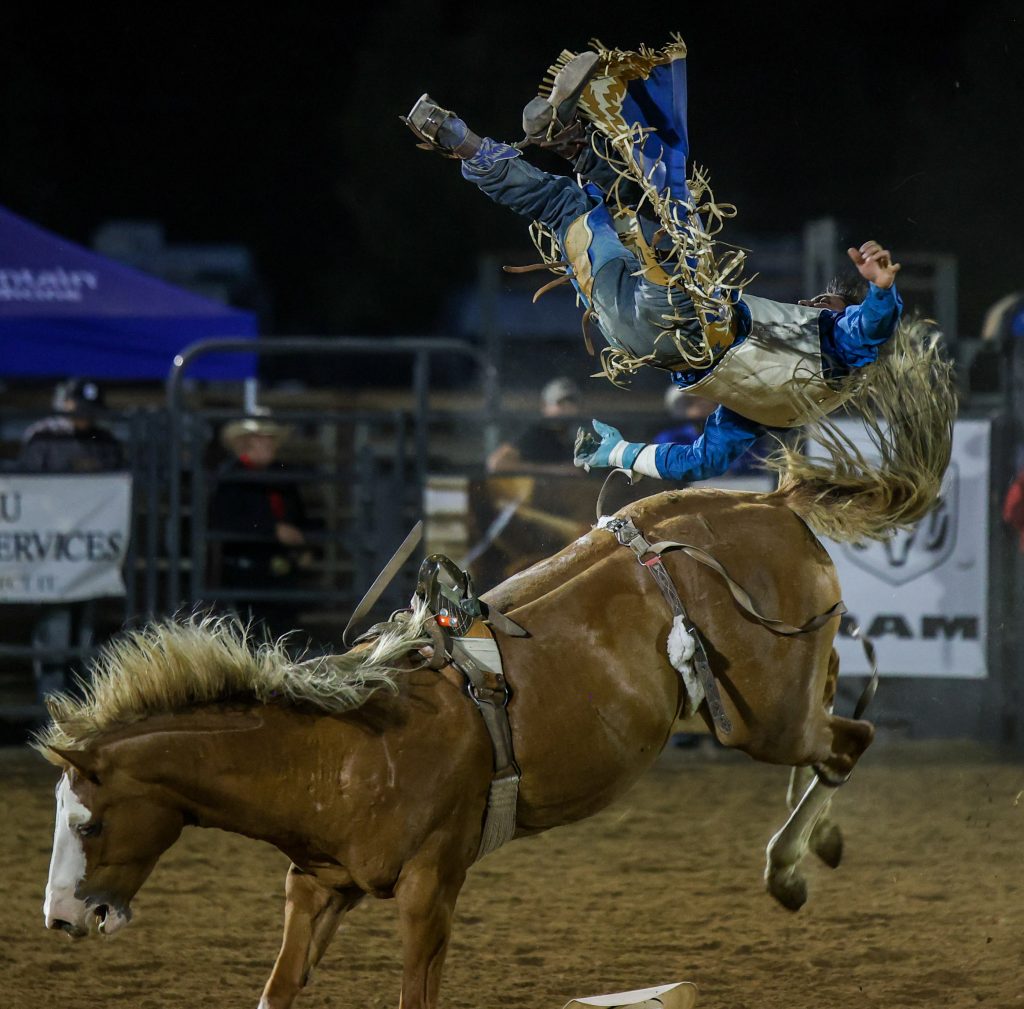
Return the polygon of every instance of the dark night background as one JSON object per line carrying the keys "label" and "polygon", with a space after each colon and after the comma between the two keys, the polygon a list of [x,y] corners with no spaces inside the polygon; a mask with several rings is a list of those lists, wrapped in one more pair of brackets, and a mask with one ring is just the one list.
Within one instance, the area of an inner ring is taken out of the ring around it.
{"label": "dark night background", "polygon": [[959,257],[961,331],[972,335],[989,303],[1024,284],[1020,186],[1024,125],[1024,36],[1016,3],[716,5],[415,3],[402,0],[355,7],[276,7],[269,13],[191,9],[185,6],[7,9],[0,51],[4,87],[0,203],[60,234],[87,244],[96,225],[110,218],[158,218],[173,242],[241,242],[252,248],[274,309],[265,327],[273,332],[408,333],[434,330],[448,288],[474,278],[478,252],[494,249],[531,252],[522,223],[466,186],[453,163],[418,150],[397,117],[424,91],[460,113],[477,131],[518,139],[521,108],[560,48],[582,49],[593,35],[610,45],[661,44],[679,30],[690,48],[690,132],[696,160],[709,168],[717,199],[738,204],[743,232],[798,230],[809,217],[834,214],[850,244],[876,237],[895,250],[951,251]]}

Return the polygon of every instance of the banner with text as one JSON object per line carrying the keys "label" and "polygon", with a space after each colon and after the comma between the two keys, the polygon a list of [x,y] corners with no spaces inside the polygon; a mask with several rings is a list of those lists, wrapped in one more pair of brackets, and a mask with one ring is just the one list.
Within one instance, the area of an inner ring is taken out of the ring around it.
{"label": "banner with text", "polygon": [[[944,479],[940,504],[909,533],[899,532],[889,542],[857,546],[824,542],[836,565],[849,614],[844,618],[838,646],[842,672],[861,674],[869,672],[860,643],[850,638],[851,627],[858,625],[875,642],[882,675],[982,678],[987,677],[987,638],[990,424],[988,420],[962,420],[955,424],[951,462]],[[863,428],[841,422],[841,428],[863,449],[869,448]]]}
{"label": "banner with text", "polygon": [[121,571],[129,542],[131,507],[131,477],[127,474],[94,475],[0,475],[0,602],[45,602],[76,601],[106,596],[124,596],[125,587]]}

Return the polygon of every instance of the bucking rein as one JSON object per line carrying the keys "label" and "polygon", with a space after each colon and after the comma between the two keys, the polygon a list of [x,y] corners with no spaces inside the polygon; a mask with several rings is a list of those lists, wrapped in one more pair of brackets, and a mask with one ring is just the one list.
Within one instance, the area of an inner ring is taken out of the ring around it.
{"label": "bucking rein", "polygon": [[[529,637],[528,631],[474,594],[470,576],[444,554],[426,556],[419,570],[415,595],[424,602],[433,619],[424,625],[432,640],[433,654],[428,666],[437,670],[451,664],[465,677],[467,693],[481,714],[492,743],[494,766],[477,860],[501,846],[514,836],[521,771],[516,761],[507,707],[512,694],[504,677],[500,653],[492,628],[513,637]],[[635,554],[638,562],[650,572],[674,617],[666,645],[670,662],[680,675],[685,695],[680,715],[692,715],[705,699],[715,727],[725,736],[732,730],[701,636],[690,620],[662,557],[677,550],[720,575],[738,606],[768,630],[788,637],[817,630],[830,620],[848,612],[843,600],[798,626],[759,613],[749,594],[710,553],[694,545],[667,540],[650,543],[630,520],[602,515],[609,480],[621,472],[632,482],[629,471],[617,469],[608,474],[597,499],[597,529],[604,529]],[[354,610],[342,637],[347,646],[376,638],[384,625],[376,624],[350,642],[349,633],[364,618],[417,548],[422,538],[423,520],[418,521]],[[879,675],[875,651],[871,641],[855,627],[851,635],[860,640],[872,673],[854,709],[853,719],[860,719],[877,690]],[[840,785],[815,765],[814,769],[824,785]]]}

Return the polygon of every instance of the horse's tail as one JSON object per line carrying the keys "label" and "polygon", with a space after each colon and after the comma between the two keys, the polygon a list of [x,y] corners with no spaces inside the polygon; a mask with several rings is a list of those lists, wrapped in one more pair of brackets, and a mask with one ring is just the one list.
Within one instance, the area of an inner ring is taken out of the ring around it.
{"label": "horse's tail", "polygon": [[777,494],[819,534],[840,541],[884,539],[898,529],[906,529],[922,518],[937,502],[944,473],[949,462],[957,402],[952,365],[940,350],[940,335],[931,321],[916,319],[900,326],[890,345],[877,362],[851,377],[852,391],[846,407],[864,421],[873,449],[866,454],[825,417],[809,426],[808,436],[815,444],[815,456],[806,454],[805,446],[782,446],[766,463],[780,475]]}

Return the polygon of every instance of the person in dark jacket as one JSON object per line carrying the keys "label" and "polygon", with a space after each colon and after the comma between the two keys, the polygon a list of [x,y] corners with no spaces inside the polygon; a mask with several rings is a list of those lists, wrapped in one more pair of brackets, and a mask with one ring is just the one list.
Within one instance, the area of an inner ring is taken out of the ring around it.
{"label": "person in dark jacket", "polygon": [[96,414],[107,406],[104,391],[98,383],[86,379],[74,378],[57,386],[53,403],[55,414],[32,425],[24,432],[17,464],[18,471],[30,473],[69,473],[118,471],[126,466],[122,445],[108,429],[97,423]]}
{"label": "person in dark jacket", "polygon": [[[122,445],[111,431],[97,422],[96,415],[106,407],[105,391],[97,382],[82,378],[72,378],[56,386],[53,401],[55,414],[32,425],[24,432],[16,466],[19,472],[38,474],[76,474],[110,472],[125,468],[126,461]],[[33,626],[31,643],[37,651],[77,649],[83,652],[92,647],[95,634],[96,600],[89,600],[43,605]],[[47,695],[64,691],[70,686],[73,664],[65,657],[33,658],[33,672],[38,700],[44,701]]]}
{"label": "person in dark jacket", "polygon": [[[225,425],[220,440],[233,456],[220,468],[210,505],[209,524],[211,532],[217,533],[214,569],[222,588],[233,590],[286,590],[296,587],[298,572],[308,561],[305,532],[306,512],[296,481],[289,479],[288,469],[277,459],[280,448],[290,433],[290,429],[265,417],[248,417]],[[294,629],[298,608],[288,599],[274,600],[248,599],[244,595],[228,600],[244,619],[262,621],[275,635]]]}
{"label": "person in dark jacket", "polygon": [[580,415],[582,396],[579,386],[568,377],[558,377],[548,382],[540,392],[540,417],[526,428],[516,439],[501,443],[487,460],[487,471],[493,474],[508,472],[537,475],[568,476],[574,475],[574,468],[568,458],[575,439],[575,420]]}

